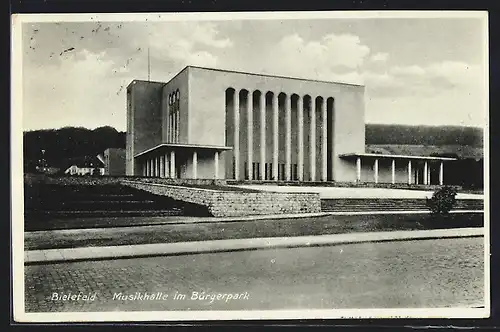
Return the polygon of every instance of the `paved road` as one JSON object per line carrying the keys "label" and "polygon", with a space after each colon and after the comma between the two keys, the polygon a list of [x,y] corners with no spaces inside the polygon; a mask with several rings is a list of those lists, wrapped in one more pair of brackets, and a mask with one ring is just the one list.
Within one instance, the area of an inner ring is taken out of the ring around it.
{"label": "paved road", "polygon": [[[112,261],[80,262],[49,265],[26,266],[26,312],[63,311],[192,310],[293,309],[423,307],[478,306],[483,304],[484,271],[483,266],[483,238],[461,238],[432,240],[358,244],[310,248],[281,249],[148,258],[125,259]],[[95,294],[95,299],[86,301],[55,300],[54,293],[59,297],[70,293]],[[218,301],[191,299],[192,292],[204,292],[208,294],[220,294]],[[136,292],[142,296],[155,294],[160,300],[127,300],[122,298],[130,295],[137,298]],[[224,293],[241,294],[238,299],[226,301],[227,297],[222,298]],[[175,292],[186,295],[186,299],[173,299]]]}

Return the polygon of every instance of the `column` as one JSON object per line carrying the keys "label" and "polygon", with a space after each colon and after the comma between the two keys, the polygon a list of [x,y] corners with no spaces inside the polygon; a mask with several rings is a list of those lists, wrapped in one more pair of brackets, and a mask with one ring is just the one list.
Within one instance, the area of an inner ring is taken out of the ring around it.
{"label": "column", "polygon": [[164,166],[165,178],[170,177],[170,173],[169,164],[168,156],[167,152],[164,156]]}
{"label": "column", "polygon": [[391,166],[391,183],[394,184],[395,184],[395,159],[392,159]]}
{"label": "column", "polygon": [[218,179],[219,177],[219,152],[217,151],[215,151],[214,156],[214,179]]}
{"label": "column", "polygon": [[171,151],[170,154],[170,176],[171,178],[175,178],[176,177],[175,166],[175,151]]}
{"label": "column", "polygon": [[444,181],[443,182],[444,178],[444,164],[441,160],[439,172],[439,184],[442,185],[443,185]]}
{"label": "column", "polygon": [[197,151],[193,151],[192,162],[192,177],[193,179],[197,179],[197,163],[198,165],[197,158]]}
{"label": "column", "polygon": [[246,108],[247,112],[247,147],[248,145],[247,154],[247,165],[248,179],[251,180],[253,179],[253,93],[250,91],[248,91]]}
{"label": "column", "polygon": [[160,177],[164,177],[164,163],[163,156],[161,156],[159,157],[160,161]]}
{"label": "column", "polygon": [[431,164],[429,164],[428,171],[427,180],[428,178],[428,184],[429,184],[433,183],[431,181]]}
{"label": "column", "polygon": [[315,182],[316,178],[316,100],[311,98],[310,109],[310,180]]}
{"label": "column", "polygon": [[356,181],[359,182],[361,181],[361,158],[359,157],[357,157],[356,162]]}
{"label": "column", "polygon": [[321,107],[321,111],[322,117],[321,116],[322,125],[321,123],[322,129],[322,139],[321,143],[322,161],[322,181],[327,181],[327,110],[326,99],[322,99]]}
{"label": "column", "polygon": [[378,159],[375,159],[374,164],[374,182],[377,183],[378,183],[378,177],[379,174],[378,170],[379,171]]}
{"label": "column", "polygon": [[426,160],[424,163],[423,181],[424,185],[428,185],[429,184],[428,173],[428,163]]}
{"label": "column", "polygon": [[142,175],[145,176],[147,175],[147,165],[143,162],[141,166],[142,166]]}
{"label": "column", "polygon": [[412,169],[411,160],[409,160],[408,163],[408,184],[411,184],[412,182]]}
{"label": "column", "polygon": [[234,179],[240,179],[239,175],[240,161],[239,151],[240,143],[240,116],[239,118],[240,106],[239,91],[235,90],[234,97],[233,107],[234,123],[234,140],[233,149],[234,175]]}
{"label": "column", "polygon": [[285,115],[285,180],[290,182],[291,176],[291,101],[289,95],[285,95],[284,103]]}
{"label": "column", "polygon": [[278,115],[279,117],[278,110],[278,94],[274,93],[273,94],[272,102],[273,120],[273,164],[272,166],[273,180],[278,180],[278,149],[279,139],[278,141],[279,135],[279,130]]}
{"label": "column", "polygon": [[260,169],[260,179],[265,181],[265,176],[266,154],[266,112],[265,97],[265,93],[261,92],[259,100],[260,116],[260,164],[261,162]]}
{"label": "column", "polygon": [[298,128],[297,133],[298,131],[297,143],[298,149],[297,153],[298,157],[298,167],[297,165],[298,173],[298,180],[303,182],[304,164],[304,145],[303,140],[304,142],[303,123],[303,101],[300,95],[297,100],[297,124]]}
{"label": "column", "polygon": [[159,172],[158,171],[158,159],[156,156],[154,159],[154,175],[152,176],[157,177]]}

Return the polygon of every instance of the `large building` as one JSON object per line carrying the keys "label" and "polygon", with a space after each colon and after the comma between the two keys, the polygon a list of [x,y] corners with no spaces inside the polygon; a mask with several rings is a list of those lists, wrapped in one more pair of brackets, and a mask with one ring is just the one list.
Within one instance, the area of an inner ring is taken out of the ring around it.
{"label": "large building", "polygon": [[223,179],[281,181],[318,181],[435,184],[443,184],[445,163],[456,158],[365,153],[365,141],[364,86],[349,84],[187,66],[167,83],[135,80],[127,87],[127,128],[126,171],[127,175],[181,178]]}

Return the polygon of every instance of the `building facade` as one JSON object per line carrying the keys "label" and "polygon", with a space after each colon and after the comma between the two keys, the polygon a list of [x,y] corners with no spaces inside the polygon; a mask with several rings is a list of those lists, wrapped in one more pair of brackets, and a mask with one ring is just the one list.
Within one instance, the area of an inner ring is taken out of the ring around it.
{"label": "building facade", "polygon": [[443,184],[444,163],[454,158],[449,158],[372,154],[365,152],[364,86],[212,69],[188,66],[167,83],[134,80],[127,88],[127,130],[126,175],[135,175],[180,178],[228,179],[270,181],[320,181]]}
{"label": "building facade", "polygon": [[126,158],[125,149],[115,148],[109,148],[104,151],[104,174],[109,175],[118,176],[125,175],[126,165]]}

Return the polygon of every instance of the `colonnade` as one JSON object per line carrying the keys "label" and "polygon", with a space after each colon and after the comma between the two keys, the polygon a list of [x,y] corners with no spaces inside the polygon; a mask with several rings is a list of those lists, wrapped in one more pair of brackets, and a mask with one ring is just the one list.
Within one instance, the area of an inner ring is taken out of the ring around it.
{"label": "colonnade", "polygon": [[[149,177],[174,178],[178,178],[176,159],[176,151],[172,150],[162,155],[158,155],[144,160],[142,164],[142,175]],[[184,177],[194,179],[198,179],[198,150],[190,151],[191,159],[191,174],[185,174]],[[219,159],[220,151],[214,151],[213,162],[213,179],[219,179]]]}
{"label": "colonnade", "polygon": [[[282,179],[288,181],[292,180],[292,155],[296,161],[297,181],[327,181],[329,177],[329,166],[332,167],[332,144],[329,140],[333,129],[334,99],[318,96],[314,98],[308,95],[289,94],[281,93],[241,90],[229,88],[226,92],[227,110],[233,117],[227,121],[232,121],[232,140],[225,143],[233,147],[233,179],[266,180],[266,162],[272,165],[269,180],[279,180],[279,154],[284,153],[284,172]],[[241,145],[241,125],[246,125],[246,155],[242,155],[240,149]],[[258,136],[259,147],[257,156],[254,155],[254,134]],[[306,157],[304,139],[305,134],[309,136],[308,154]],[[318,126],[320,130],[319,139],[320,155],[317,155],[317,136]],[[272,113],[271,123],[268,123],[266,113],[269,108]],[[304,116],[309,116],[309,128],[304,128]],[[263,166],[258,168],[258,174],[254,174],[254,161]],[[280,151],[279,137],[284,138],[284,150]],[[255,112],[260,125],[256,130],[254,124],[254,116]],[[267,156],[267,147],[270,143],[272,147],[272,156]],[[292,146],[292,132],[297,135],[294,139],[297,143]],[[308,178],[305,179],[305,164],[308,165]],[[242,158],[246,165],[246,170],[241,170]],[[296,128],[292,128],[292,116],[296,122]],[[284,126],[280,127],[280,119],[284,119]],[[242,114],[246,119],[246,124],[241,121]],[[271,137],[267,137],[268,131],[271,127]],[[320,159],[318,173],[316,160]],[[320,123],[315,122],[318,115]],[[332,175],[334,170],[330,170]],[[305,163],[305,159],[309,160]]]}
{"label": "colonnade", "polygon": [[[423,176],[423,185],[431,185],[431,168],[428,161],[424,161]],[[379,183],[379,159],[375,158],[373,162],[373,182]],[[412,160],[407,160],[407,184],[413,184]],[[391,159],[391,183],[394,184],[396,183],[396,159]],[[361,158],[357,156],[356,163],[356,181],[359,182],[361,181]],[[439,185],[443,185],[444,175],[444,165],[443,161],[439,161]]]}

